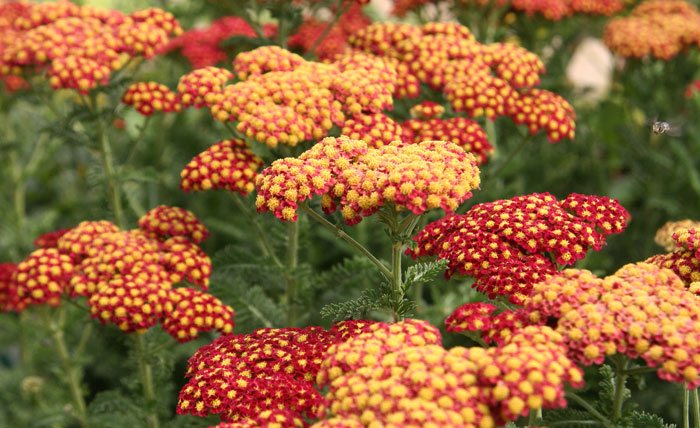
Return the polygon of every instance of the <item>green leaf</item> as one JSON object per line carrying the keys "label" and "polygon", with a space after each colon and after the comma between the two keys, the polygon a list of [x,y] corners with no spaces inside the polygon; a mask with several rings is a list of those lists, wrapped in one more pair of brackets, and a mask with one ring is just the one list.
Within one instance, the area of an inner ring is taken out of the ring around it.
{"label": "green leaf", "polygon": [[257,328],[266,327],[278,327],[284,324],[283,317],[284,313],[275,302],[268,295],[262,287],[258,285],[251,286],[249,284],[234,277],[212,281],[211,291],[226,303],[231,305],[236,313],[235,319],[236,325],[236,331],[251,331]]}
{"label": "green leaf", "polygon": [[383,283],[381,287],[368,289],[363,291],[358,298],[353,299],[340,303],[333,303],[325,305],[320,312],[322,317],[335,321],[359,318],[365,317],[369,311],[385,309],[391,307],[391,293],[387,291],[388,284]]}
{"label": "green leaf", "polygon": [[432,280],[437,275],[443,272],[447,265],[447,260],[441,259],[441,260],[419,263],[409,267],[405,273],[404,286],[404,290],[408,290],[411,286],[428,282]]}
{"label": "green leaf", "polygon": [[677,426],[674,424],[667,424],[661,417],[642,411],[633,411],[630,416],[626,418],[629,422],[629,426],[634,427],[657,428],[674,428]]}

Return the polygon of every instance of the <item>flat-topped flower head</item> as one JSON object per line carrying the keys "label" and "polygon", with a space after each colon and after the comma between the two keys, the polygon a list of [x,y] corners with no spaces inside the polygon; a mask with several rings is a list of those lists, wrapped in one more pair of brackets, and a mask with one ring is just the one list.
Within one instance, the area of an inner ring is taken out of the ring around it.
{"label": "flat-topped flower head", "polygon": [[62,252],[69,254],[73,257],[79,259],[88,255],[88,249],[93,243],[93,239],[100,235],[107,233],[114,233],[120,231],[117,225],[105,220],[99,221],[84,221],[64,233],[57,241],[57,248]]}
{"label": "flat-topped flower head", "polygon": [[405,145],[389,144],[376,148],[369,147],[364,141],[350,139],[346,137],[335,138],[329,137],[320,142],[297,158],[287,158],[276,161],[259,175],[257,181],[258,194],[256,206],[260,212],[270,211],[277,217],[286,221],[296,221],[298,204],[318,195],[323,195],[324,210],[329,213],[338,209],[348,224],[355,224],[364,217],[372,214],[385,204],[390,203],[399,208],[405,208],[418,215],[430,209],[439,208],[452,212],[463,201],[471,197],[471,190],[479,186],[479,172],[475,158],[453,143],[433,141]]}
{"label": "flat-topped flower head", "polygon": [[495,43],[485,46],[482,52],[482,57],[487,63],[493,67],[497,76],[505,80],[514,88],[532,88],[540,83],[540,75],[545,72],[545,66],[541,59],[535,54],[522,47],[509,43]]}
{"label": "flat-topped flower head", "polygon": [[359,334],[373,322],[351,321],[337,324],[330,330],[315,327],[274,329],[270,328],[260,329],[245,335],[224,335],[198,350],[189,360],[187,374],[189,381],[180,391],[177,413],[199,415],[218,414],[224,422],[243,421],[247,420],[256,421],[264,411],[281,411],[291,418],[314,418],[324,406],[324,400],[314,387],[314,382],[326,350],[334,343],[346,340],[353,334]]}
{"label": "flat-topped flower head", "polygon": [[144,231],[158,238],[164,240],[170,237],[183,236],[195,243],[201,243],[208,235],[208,231],[204,225],[199,221],[193,213],[183,208],[160,205],[143,215],[139,220],[139,227]]}
{"label": "flat-topped flower head", "polygon": [[503,79],[487,74],[476,73],[460,75],[445,85],[444,92],[453,109],[457,112],[465,112],[472,117],[484,116],[492,120],[499,116],[506,115],[506,106],[519,96],[516,91]]}
{"label": "flat-topped flower head", "polygon": [[466,152],[471,153],[475,156],[480,164],[484,164],[493,153],[493,147],[488,141],[486,131],[476,122],[467,118],[455,117],[454,118],[442,119],[437,118],[424,120],[414,119],[406,121],[402,124],[406,134],[411,137],[413,143],[417,143],[428,140],[435,140],[448,141],[458,145],[463,148]]}
{"label": "flat-topped flower head", "polygon": [[70,230],[70,228],[64,228],[53,231],[45,233],[41,235],[34,240],[34,246],[37,248],[56,248],[58,245],[58,240]]}
{"label": "flat-topped flower head", "polygon": [[475,277],[474,287],[490,296],[505,295],[515,303],[520,303],[529,293],[533,284],[554,273],[557,269],[555,262],[560,265],[569,265],[583,258],[590,249],[601,250],[607,236],[624,230],[629,214],[618,202],[610,198],[572,194],[562,201],[557,201],[551,194],[544,193],[523,196],[476,205],[462,216],[449,216],[430,224],[414,238],[418,246],[406,252],[415,257],[433,255],[448,261],[447,277],[457,274]]}
{"label": "flat-topped flower head", "polygon": [[[657,233],[657,237],[662,232],[665,239],[668,240],[667,234],[671,233],[669,246],[673,245],[672,252],[653,256],[646,261],[650,263],[673,270],[682,280],[689,289],[692,284],[700,281],[700,252],[698,240],[698,227],[681,227],[682,224],[692,225],[684,222],[669,223]],[[691,291],[697,295],[700,291],[698,286],[694,285]]]}
{"label": "flat-topped flower head", "polygon": [[224,334],[232,333],[234,325],[234,312],[232,308],[224,304],[216,297],[198,290],[189,288],[178,288],[170,290],[166,293],[164,302],[163,329],[174,338],[180,342],[186,342],[197,338],[201,332],[216,330]]}
{"label": "flat-topped flower head", "polygon": [[135,22],[144,22],[150,25],[164,30],[168,35],[177,36],[182,34],[183,30],[178,22],[172,14],[159,8],[148,8],[133,12],[128,16]]}
{"label": "flat-topped flower head", "polygon": [[457,308],[445,321],[447,331],[452,332],[479,331],[491,329],[492,321],[492,313],[496,311],[497,307],[493,304],[481,302],[475,303],[467,303]]}
{"label": "flat-topped flower head", "polygon": [[534,88],[527,91],[521,92],[518,97],[508,99],[506,112],[516,124],[522,124],[527,125],[531,135],[543,130],[551,143],[557,143],[564,139],[574,140],[575,132],[575,123],[576,115],[572,106],[560,96],[549,91]]}
{"label": "flat-topped flower head", "polygon": [[83,94],[87,94],[92,89],[105,84],[109,81],[110,73],[109,67],[93,60],[74,56],[67,56],[62,58],[58,58],[52,61],[47,73],[50,83],[53,89],[74,89]]}
{"label": "flat-topped flower head", "polygon": [[411,118],[421,120],[425,120],[439,118],[443,115],[445,111],[445,107],[440,104],[430,101],[424,101],[412,107],[410,111]]}
{"label": "flat-topped flower head", "polygon": [[181,112],[182,106],[178,98],[177,94],[164,85],[156,82],[138,82],[129,86],[122,97],[122,102],[135,108],[141,114],[145,116],[149,116],[156,112]]}
{"label": "flat-topped flower head", "polygon": [[5,262],[0,264],[0,312],[3,312],[16,310],[20,310],[20,308],[15,308],[16,300],[16,287],[13,279],[14,273],[17,269],[17,265],[13,263]]}
{"label": "flat-topped flower head", "polygon": [[162,255],[161,262],[169,273],[169,278],[172,283],[177,283],[181,281],[186,280],[192,284],[200,286],[203,290],[207,291],[212,270],[212,264],[208,255],[194,242],[183,236],[173,236],[162,243],[160,250]]}
{"label": "flat-topped flower head", "polygon": [[661,0],[649,0],[639,4],[629,16],[612,19],[605,28],[604,41],[611,50],[620,56],[634,58],[652,57],[666,61],[674,57],[689,46],[697,45],[700,40],[700,12],[691,4],[682,0],[665,1]]}
{"label": "flat-topped flower head", "polygon": [[306,61],[302,57],[278,46],[264,46],[259,48],[237,55],[233,62],[233,68],[239,79],[245,80],[252,76],[258,75],[273,71],[291,71]]}
{"label": "flat-topped flower head", "polygon": [[547,327],[533,326],[519,330],[500,346],[488,349],[455,347],[447,351],[439,345],[440,337],[436,329],[423,321],[409,319],[393,324],[376,323],[366,332],[329,348],[318,377],[319,386],[327,388],[329,421],[318,423],[318,427],[368,426],[493,427],[527,414],[532,409],[565,407],[564,392],[565,382],[577,387],[582,386],[582,373],[567,356],[561,335]]}
{"label": "flat-topped flower head", "polygon": [[193,106],[196,108],[209,107],[213,105],[223,97],[223,88],[226,83],[233,78],[233,73],[225,69],[211,66],[208,66],[203,68],[197,69],[181,77],[178,82],[177,91],[181,101],[185,107]]}
{"label": "flat-topped flower head", "polygon": [[61,298],[67,288],[74,270],[74,266],[70,257],[54,248],[40,249],[33,252],[17,265],[13,273],[12,281],[17,298],[16,308],[22,309],[30,305],[42,305],[59,306]]}
{"label": "flat-topped flower head", "polygon": [[657,231],[654,238],[655,243],[670,252],[677,248],[676,242],[673,237],[674,234],[682,229],[691,229],[700,230],[700,222],[688,219],[675,221],[670,221],[666,223],[660,228]]}
{"label": "flat-topped flower head", "polygon": [[246,142],[239,139],[231,139],[218,142],[205,151],[194,157],[181,172],[181,188],[185,191],[200,191],[221,189],[246,195],[255,189],[255,179],[263,161],[251,151]]}
{"label": "flat-topped flower head", "polygon": [[682,280],[670,270],[647,263],[625,265],[614,274],[604,278],[598,278],[587,271],[567,270],[558,275],[553,275],[535,286],[531,297],[525,304],[525,311],[531,311],[531,321],[555,325],[555,330],[562,335],[570,357],[584,364],[602,363],[605,357],[618,353],[633,359],[642,358],[649,366],[658,368],[658,376],[662,379],[674,382],[686,382],[691,389],[700,384],[700,362],[696,357],[700,351],[697,338],[700,331],[700,297],[688,292]]}
{"label": "flat-topped flower head", "polygon": [[357,115],[346,120],[340,133],[354,140],[363,140],[370,147],[376,148],[388,144],[395,142],[402,142],[404,138],[404,131],[401,125],[383,113]]}

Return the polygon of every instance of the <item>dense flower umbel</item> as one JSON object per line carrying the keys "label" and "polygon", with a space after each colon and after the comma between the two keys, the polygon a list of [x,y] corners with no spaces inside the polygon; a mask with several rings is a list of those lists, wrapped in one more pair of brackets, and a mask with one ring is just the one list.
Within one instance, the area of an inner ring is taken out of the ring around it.
{"label": "dense flower umbel", "polygon": [[615,200],[605,197],[572,194],[562,201],[558,201],[549,193],[513,197],[515,198],[476,205],[464,215],[447,217],[429,224],[415,237],[416,247],[406,252],[415,257],[432,255],[448,261],[447,277],[456,273],[475,277],[474,287],[492,297],[503,294],[515,303],[521,302],[529,293],[533,284],[556,271],[558,265],[570,265],[583,258],[589,249],[600,250],[609,234],[623,232],[629,215],[626,210]]}
{"label": "dense flower umbel", "polygon": [[566,406],[563,396],[564,381],[579,387],[583,373],[566,357],[561,336],[546,327],[530,327],[518,332],[503,346],[489,349],[456,347],[448,351],[439,346],[440,336],[438,330],[423,321],[409,319],[395,324],[376,323],[366,332],[329,348],[318,376],[319,387],[328,386],[329,412],[336,417],[337,425],[318,424],[317,426],[352,426],[359,422],[361,426],[444,427],[491,427],[526,414],[530,409],[560,407]]}
{"label": "dense flower umbel", "polygon": [[223,88],[226,83],[233,78],[233,73],[225,69],[211,66],[207,66],[193,71],[181,77],[177,87],[177,91],[180,97],[182,104],[186,107],[193,106],[196,108],[208,107],[221,100],[223,93]]}
{"label": "dense flower umbel", "polygon": [[185,191],[199,191],[213,189],[219,189],[247,194],[254,190],[255,184],[255,178],[263,161],[251,151],[245,141],[237,139],[224,140],[212,146],[192,159],[181,172],[181,188]]}
{"label": "dense flower umbel", "polygon": [[288,158],[277,160],[258,175],[256,185],[258,192],[256,206],[259,212],[270,211],[281,220],[296,221],[298,204],[310,199],[315,195],[323,195],[324,210],[329,213],[339,209],[347,224],[355,224],[375,212],[383,205],[389,203],[418,215],[436,207],[452,213],[461,202],[471,197],[471,191],[479,186],[479,172],[475,158],[453,143],[437,141],[428,141],[417,144],[399,145],[395,144],[372,148],[363,141],[350,139],[344,136],[338,138],[328,137],[315,145],[297,158]]}
{"label": "dense flower umbel", "polygon": [[[325,352],[330,345],[343,341],[365,330],[372,322],[356,321],[347,321],[335,325],[330,331],[317,327],[272,329],[261,329],[246,335],[226,335],[199,349],[189,360],[187,375],[191,380],[181,389],[177,410],[178,414],[192,414],[202,416],[210,414],[219,414],[225,422],[263,422],[267,411],[283,411],[288,418],[314,417],[323,408],[323,399],[314,387],[314,382]],[[281,426],[296,426],[290,423]]]}
{"label": "dense flower umbel", "polygon": [[0,263],[0,312],[15,310],[16,292],[16,288],[12,279],[17,268],[17,264],[6,262],[4,263]]}
{"label": "dense flower umbel", "polygon": [[[700,294],[700,284],[697,284],[700,279],[700,243],[698,239],[698,235],[700,227],[680,227],[684,222],[669,223],[657,233],[657,237],[661,234],[672,233],[670,238],[672,241],[671,245],[667,242],[668,238],[664,239],[667,245],[673,246],[670,253],[657,255],[648,259],[647,262],[673,270],[695,294]],[[690,220],[685,221],[693,223]]]}
{"label": "dense flower umbel", "polygon": [[169,36],[178,34],[181,29],[172,15],[162,10],[153,8],[135,12],[129,15],[116,11],[87,6],[81,7],[66,1],[30,4],[22,16],[16,19],[14,26],[18,30],[2,51],[0,62],[0,74],[18,73],[25,69],[32,70],[48,65],[48,76],[53,88],[70,88],[85,92],[108,81],[112,71],[120,68],[128,58],[139,55],[149,58],[155,55],[168,41]]}
{"label": "dense flower umbel", "polygon": [[[472,117],[483,116],[494,120],[497,116],[516,115],[525,103],[538,105],[536,125],[532,125],[534,118],[519,115],[518,124],[524,123],[540,129],[550,130],[549,139],[573,138],[574,116],[570,106],[562,99],[542,95],[551,93],[545,91],[533,92],[533,87],[539,84],[541,75],[545,72],[544,64],[538,56],[521,47],[512,44],[496,43],[487,45],[479,44],[467,28],[455,23],[428,23],[422,26],[413,26],[405,24],[375,23],[359,31],[350,38],[350,43],[355,49],[392,60],[407,70],[409,76],[442,92],[455,111]],[[410,96],[405,92],[396,92],[395,96]],[[537,98],[533,100],[533,94],[538,94]],[[403,76],[404,81],[410,80]],[[523,101],[517,102],[523,96]]]}
{"label": "dense flower umbel", "polygon": [[217,330],[228,334],[233,328],[233,310],[214,297],[196,289],[172,287],[185,280],[206,290],[211,272],[211,260],[196,243],[206,236],[206,229],[190,212],[172,207],[160,206],[145,215],[140,221],[141,229],[123,231],[108,221],[82,222],[77,226],[42,241],[43,248],[36,251],[18,265],[12,279],[13,310],[21,310],[28,305],[39,304],[59,305],[62,298],[85,296],[92,315],[103,323],[113,323],[126,332],[143,331],[161,322],[167,332],[180,341],[192,340],[202,331]]}
{"label": "dense flower umbel", "polygon": [[586,364],[601,363],[605,356],[620,353],[634,359],[641,357],[650,367],[658,367],[658,374],[661,379],[676,382],[686,382],[689,389],[700,386],[700,297],[687,292],[682,280],[670,270],[646,263],[625,265],[613,275],[601,279],[589,272],[571,269],[566,270],[535,285],[531,296],[525,305],[532,321],[556,325],[556,330],[563,336],[571,358]]}
{"label": "dense flower umbel", "polygon": [[447,331],[453,332],[474,331],[487,331],[492,329],[492,313],[496,311],[497,307],[492,304],[484,302],[478,302],[476,303],[467,303],[457,308],[445,321]]}
{"label": "dense flower umbel", "polygon": [[164,85],[156,82],[137,82],[128,87],[122,98],[123,103],[134,107],[140,113],[145,116],[149,116],[156,112],[179,112],[182,108],[178,98],[177,94]]}
{"label": "dense flower umbel", "polygon": [[549,91],[534,88],[526,92],[522,92],[519,97],[508,100],[506,108],[508,114],[516,124],[525,124],[532,135],[544,129],[550,142],[555,143],[559,142],[563,139],[573,139],[575,134],[575,122],[576,116],[573,107],[562,97]]}
{"label": "dense flower umbel", "polygon": [[165,239],[169,237],[183,236],[195,243],[199,243],[208,237],[208,231],[204,225],[199,221],[193,213],[183,208],[160,205],[143,215],[139,220],[139,227],[145,231],[160,239]]}
{"label": "dense flower umbel", "polygon": [[[396,122],[388,116],[382,113],[358,115],[346,120],[340,133],[354,140],[363,140],[369,147],[376,148],[395,142],[402,142],[404,139],[404,130],[401,125]],[[427,140],[437,140],[441,138],[424,138],[417,142]]]}
{"label": "dense flower umbel", "polygon": [[607,46],[617,54],[625,57],[640,58],[651,56],[663,60],[669,60],[686,48],[700,43],[700,14],[695,6],[685,1],[679,0],[649,0],[639,4],[629,16],[611,20],[605,29],[604,40]]}
{"label": "dense flower umbel", "polygon": [[467,118],[455,117],[447,119],[430,119],[426,120],[412,119],[403,123],[404,133],[408,135],[408,139],[414,143],[418,143],[426,140],[435,140],[448,141],[457,144],[467,152],[474,154],[480,164],[486,163],[489,157],[493,152],[493,147],[488,141],[486,133],[478,123]]}

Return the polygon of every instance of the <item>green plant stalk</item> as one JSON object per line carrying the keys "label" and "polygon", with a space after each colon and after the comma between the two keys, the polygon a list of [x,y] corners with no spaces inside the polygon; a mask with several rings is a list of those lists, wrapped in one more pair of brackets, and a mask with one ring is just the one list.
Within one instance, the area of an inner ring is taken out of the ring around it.
{"label": "green plant stalk", "polygon": [[298,309],[297,305],[298,293],[298,284],[295,278],[295,272],[298,266],[298,252],[299,226],[300,218],[299,220],[287,223],[287,242],[286,265],[286,289],[287,311],[287,326],[292,327],[296,325],[298,318]]}
{"label": "green plant stalk", "polygon": [[542,410],[543,409],[540,408],[536,409],[531,409],[529,414],[528,423],[528,427],[535,427],[539,426],[539,422],[542,418]]}
{"label": "green plant stalk", "polygon": [[692,403],[693,423],[694,428],[700,428],[700,400],[698,396],[698,388],[694,388],[690,394],[692,399]]}
{"label": "green plant stalk", "polygon": [[100,153],[104,170],[107,180],[107,184],[110,201],[116,223],[123,230],[126,226],[119,185],[116,176],[111,145],[106,132],[104,121],[97,108],[96,96],[93,93],[90,98],[90,104],[92,112],[96,115],[97,121],[96,131],[100,146]]}
{"label": "green plant stalk", "polygon": [[238,193],[231,193],[233,201],[250,222],[255,230],[259,238],[258,243],[263,253],[271,258],[277,267],[284,268],[284,264],[280,260],[270,244],[266,234],[259,222],[259,217],[251,213]]}
{"label": "green plant stalk", "polygon": [[[394,302],[398,305],[403,299],[404,295],[402,279],[402,251],[404,247],[404,244],[400,242],[394,242],[392,245],[391,259],[392,263],[392,280],[391,284],[394,295]],[[392,308],[394,322],[400,321],[403,317],[397,312],[399,308]]]}
{"label": "green plant stalk", "polygon": [[587,411],[594,417],[602,424],[604,428],[615,428],[615,425],[603,415],[584,399],[576,394],[572,392],[566,392],[566,398],[577,403]]}
{"label": "green plant stalk", "polygon": [[683,385],[683,428],[690,428],[689,402],[689,391],[685,382]]}
{"label": "green plant stalk", "polygon": [[81,375],[74,365],[73,359],[69,353],[62,328],[63,308],[58,307],[58,321],[52,320],[49,312],[43,312],[43,318],[51,333],[65,377],[67,379],[73,403],[74,411],[73,415],[78,421],[82,428],[89,428],[90,425],[88,421],[87,408],[81,386]]}
{"label": "green plant stalk", "polygon": [[515,149],[511,151],[506,159],[500,163],[493,169],[489,171],[489,176],[496,177],[500,173],[509,165],[511,161],[515,159],[522,150],[532,139],[528,136],[523,137],[519,145]]}
{"label": "green plant stalk", "polygon": [[375,257],[369,250],[346,233],[343,230],[331,223],[322,216],[305,204],[301,204],[300,207],[302,211],[306,213],[314,220],[327,229],[332,232],[338,237],[342,239],[365,256],[376,266],[387,281],[392,281],[392,274],[391,270],[387,268],[385,264]]}
{"label": "green plant stalk", "polygon": [[615,370],[616,374],[615,379],[615,393],[612,405],[612,415],[613,421],[619,420],[622,415],[622,410],[625,385],[628,376],[626,373],[626,368],[629,361],[626,356],[619,356],[615,361]]}
{"label": "green plant stalk", "polygon": [[[143,395],[146,402],[147,406],[152,407],[156,402],[155,390],[154,388],[152,367],[147,360],[147,356],[145,350],[145,340],[142,333],[134,333],[134,339],[137,356],[138,366],[140,378],[142,385]],[[147,414],[147,426],[150,428],[159,428],[159,419],[156,411],[152,411]]]}

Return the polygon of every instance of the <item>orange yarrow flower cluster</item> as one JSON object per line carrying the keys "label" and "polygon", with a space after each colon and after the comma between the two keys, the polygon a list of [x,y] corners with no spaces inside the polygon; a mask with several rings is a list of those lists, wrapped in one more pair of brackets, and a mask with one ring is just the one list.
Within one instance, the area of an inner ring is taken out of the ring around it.
{"label": "orange yarrow flower cluster", "polygon": [[220,189],[239,193],[246,195],[255,189],[255,179],[263,161],[251,151],[245,141],[237,139],[220,141],[192,159],[181,172],[181,188],[185,191],[198,191],[214,189]]}
{"label": "orange yarrow flower cluster", "polygon": [[0,74],[7,75],[46,67],[50,83],[55,89],[70,88],[85,93],[96,87],[107,83],[112,72],[121,68],[127,59],[135,56],[154,57],[167,43],[170,36],[179,34],[182,30],[173,15],[160,9],[152,8],[135,12],[129,15],[117,11],[86,6],[79,6],[67,1],[31,4],[14,22],[15,33],[3,49],[0,59]]}
{"label": "orange yarrow flower cluster", "polygon": [[662,379],[678,383],[685,382],[690,389],[700,386],[700,362],[697,357],[700,353],[700,297],[688,292],[682,280],[670,270],[647,263],[638,263],[624,266],[614,274],[602,279],[585,270],[568,269],[535,285],[532,293],[525,306],[531,321],[556,326],[555,330],[563,336],[570,358],[585,364],[601,364],[605,357],[618,353],[634,359],[641,358],[651,367],[658,367],[658,376]]}
{"label": "orange yarrow flower cluster", "polygon": [[296,221],[298,205],[317,195],[322,195],[323,210],[329,214],[338,208],[347,224],[356,224],[364,217],[374,214],[381,206],[389,203],[418,215],[433,208],[441,208],[448,212],[453,212],[461,202],[471,197],[471,191],[479,186],[479,171],[475,158],[453,143],[438,141],[427,141],[417,144],[389,144],[376,148],[370,148],[363,140],[354,140],[343,136],[338,138],[328,137],[315,145],[297,158],[287,158],[278,160],[259,174],[256,185],[258,192],[256,206],[259,212],[271,212],[280,219],[286,221]]}
{"label": "orange yarrow flower cluster", "polygon": [[561,336],[547,327],[529,327],[520,331],[502,346],[489,349],[456,347],[446,351],[440,344],[441,338],[438,330],[424,321],[408,319],[394,324],[376,323],[368,331],[329,348],[318,375],[318,386],[328,387],[327,399],[329,412],[336,424],[321,422],[312,426],[380,426],[493,427],[527,414],[530,409],[565,407],[564,382],[580,387],[583,373],[566,357]]}
{"label": "orange yarrow flower cluster", "polygon": [[221,121],[238,121],[237,129],[248,137],[272,147],[282,144],[294,146],[303,141],[316,140],[327,136],[333,125],[342,126],[346,117],[367,113],[375,113],[391,108],[397,75],[395,69],[386,61],[359,54],[341,57],[334,63],[324,64],[306,61],[301,57],[278,47],[266,46],[238,55],[234,61],[234,69],[242,81],[226,86],[221,93],[216,93],[215,101],[210,107],[213,117]]}
{"label": "orange yarrow flower cluster", "polygon": [[662,60],[670,60],[688,47],[700,45],[700,13],[695,6],[688,2],[681,0],[650,0],[640,3],[628,17],[615,18],[609,22],[605,29],[604,36],[604,42],[614,52],[624,57],[635,58],[642,58],[650,56]]}
{"label": "orange yarrow flower cluster", "polygon": [[367,329],[371,321],[345,321],[335,325],[329,330],[318,327],[272,329],[260,329],[245,335],[226,335],[201,348],[190,358],[186,375],[190,380],[180,391],[177,413],[204,416],[217,413],[226,423],[239,423],[243,426],[258,426],[268,421],[271,416],[270,412],[279,412],[285,423],[280,426],[297,426],[297,421],[313,417],[324,408],[324,400],[313,385],[327,347],[356,335]]}
{"label": "orange yarrow flower cluster", "polygon": [[413,257],[434,256],[448,261],[447,277],[457,274],[476,277],[473,287],[493,298],[498,295],[505,296],[514,303],[521,303],[529,294],[535,283],[556,272],[557,265],[570,265],[583,258],[589,249],[600,250],[609,235],[622,232],[626,226],[629,214],[616,200],[605,197],[571,194],[561,202],[548,193],[534,194],[475,205],[464,215],[449,216],[429,224],[414,237],[416,247],[406,252]]}
{"label": "orange yarrow flower cluster", "polygon": [[672,238],[674,246],[673,251],[665,254],[661,254],[653,256],[646,261],[650,263],[673,270],[693,293],[700,294],[700,241],[697,236],[700,232],[700,227],[678,227],[673,229]]}
{"label": "orange yarrow flower cluster", "polygon": [[700,222],[688,219],[675,221],[670,221],[666,223],[660,228],[657,231],[654,238],[655,243],[663,248],[667,251],[672,251],[677,248],[676,242],[673,237],[676,232],[680,232],[684,229],[691,229],[700,230]]}
{"label": "orange yarrow flower cluster", "polygon": [[540,77],[545,71],[544,64],[536,54],[514,44],[498,43],[485,45],[478,42],[467,28],[455,23],[429,23],[422,26],[414,26],[406,24],[375,23],[359,31],[350,38],[350,44],[357,50],[383,58],[388,58],[402,65],[413,78],[442,92],[456,112],[465,114],[471,117],[485,116],[492,120],[499,116],[509,116],[518,124],[527,125],[532,134],[544,129],[551,142],[558,142],[565,138],[573,138],[575,130],[575,115],[570,105],[556,94],[535,88],[540,82]]}
{"label": "orange yarrow flower cluster", "polygon": [[233,328],[233,310],[211,295],[199,290],[185,287],[174,288],[175,284],[185,280],[206,290],[211,272],[211,260],[197,244],[208,235],[206,229],[190,212],[174,207],[160,206],[149,212],[140,221],[140,229],[124,231],[108,221],[86,221],[73,228],[48,236],[41,240],[42,247],[17,265],[11,280],[13,310],[21,310],[30,305],[45,304],[56,306],[65,298],[85,296],[92,316],[101,322],[114,324],[126,332],[143,331],[159,323],[176,339],[183,342],[196,338],[201,331],[217,330],[228,334]]}

